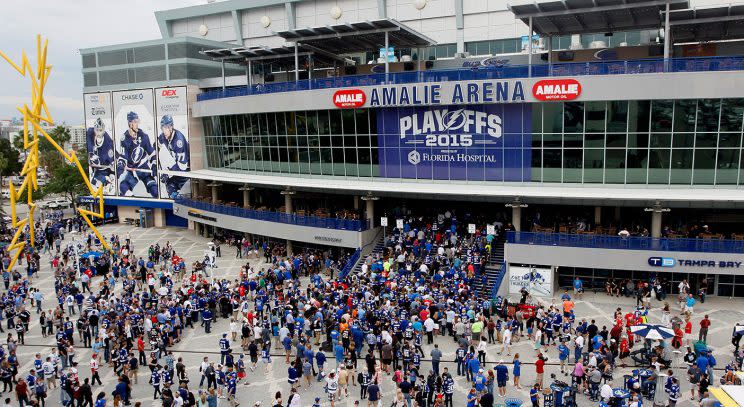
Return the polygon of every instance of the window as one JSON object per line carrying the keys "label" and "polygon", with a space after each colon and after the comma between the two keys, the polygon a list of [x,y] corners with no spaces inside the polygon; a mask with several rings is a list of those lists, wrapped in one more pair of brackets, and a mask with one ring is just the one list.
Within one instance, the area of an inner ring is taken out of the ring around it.
{"label": "window", "polygon": [[582,133],[584,128],[584,104],[581,102],[566,102],[564,105],[564,112],[563,116],[564,122],[564,133]]}
{"label": "window", "polygon": [[[628,104],[628,132],[645,132],[649,130],[649,126],[651,103],[650,101],[630,101]],[[610,120],[613,121],[614,114],[613,109],[615,109],[614,102],[611,102],[610,107],[611,111],[610,116]]]}
{"label": "window", "polygon": [[716,158],[717,154],[715,149],[695,149],[694,164],[694,170],[693,174],[694,178],[694,184],[713,184],[715,178]]}
{"label": "window", "polygon": [[[601,133],[605,132],[605,112],[606,102],[586,102],[586,116],[585,120],[586,124],[586,133]],[[625,124],[621,131],[625,132]]]}
{"label": "window", "polygon": [[723,185],[730,185],[738,183],[737,182],[740,149],[719,149],[717,153],[717,163],[716,184]]}
{"label": "window", "polygon": [[628,149],[627,158],[627,170],[626,183],[633,184],[645,184],[647,176],[648,156],[648,149]]}
{"label": "window", "polygon": [[672,128],[673,108],[674,105],[672,101],[655,100],[652,102],[651,121],[651,127],[653,131],[671,132]]}
{"label": "window", "polygon": [[675,102],[674,121],[674,132],[690,132],[695,131],[696,107],[697,100],[678,100]]}
{"label": "window", "polygon": [[693,149],[675,149],[672,151],[671,170],[671,175],[670,180],[671,184],[690,184],[692,177],[692,171]]}
{"label": "window", "polygon": [[697,120],[697,132],[714,132],[718,131],[719,117],[721,103],[720,99],[702,99],[698,101]]}
{"label": "window", "polygon": [[720,131],[725,132],[740,132],[742,129],[742,118],[744,111],[744,99],[723,99],[721,103],[720,124]]}
{"label": "window", "polygon": [[584,175],[583,182],[588,183],[602,183],[604,175],[604,149],[585,149],[584,154]]}
{"label": "window", "polygon": [[605,183],[625,183],[626,150],[625,149],[606,149],[606,160]]}

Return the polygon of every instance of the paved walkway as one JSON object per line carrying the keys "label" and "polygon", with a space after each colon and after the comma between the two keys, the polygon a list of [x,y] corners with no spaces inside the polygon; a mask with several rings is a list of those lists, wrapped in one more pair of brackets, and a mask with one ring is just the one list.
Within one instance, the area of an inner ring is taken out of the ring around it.
{"label": "paved walkway", "polygon": [[[139,256],[146,254],[149,244],[171,241],[178,255],[184,257],[188,264],[202,259],[207,240],[186,229],[172,228],[140,229],[122,225],[108,225],[101,230],[107,236],[116,232],[123,238],[128,230],[133,240],[135,253]],[[714,320],[709,334],[709,341],[715,352],[719,367],[724,367],[731,359],[732,346],[730,340],[733,323],[744,321],[744,299],[710,298],[706,303],[696,306],[693,322],[697,334],[698,323],[705,312]],[[202,328],[187,330],[182,341],[172,349],[176,358],[182,357],[187,367],[192,391],[196,390],[200,377],[197,366],[204,356],[219,362],[218,341],[222,332],[228,332],[229,321],[219,320],[213,325],[212,334],[206,335]],[[270,372],[266,375],[262,368],[248,374],[249,386],[238,386],[237,398],[242,406],[251,406],[258,400],[265,406],[272,405],[274,393],[281,390],[286,405],[290,387],[286,380],[287,368],[283,357],[274,357]],[[579,318],[595,319],[600,328],[604,325],[610,327],[612,314],[618,306],[626,311],[636,306],[633,299],[611,297],[601,294],[588,294],[576,302],[576,313]],[[33,356],[38,352],[46,356],[54,343],[53,337],[42,339],[38,322],[35,318],[26,337],[26,345],[20,347],[19,356],[21,364],[20,375],[25,376],[32,365]],[[261,268],[260,259],[235,259],[235,249],[223,246],[222,256],[214,273],[216,277],[237,278],[239,267],[249,260],[254,267]],[[536,376],[534,369],[535,353],[530,343],[524,339],[513,346],[512,353],[519,353],[523,362],[521,383],[525,386],[533,384]],[[134,386],[133,401],[141,401],[144,406],[161,405],[152,399],[152,387],[148,384],[149,374],[146,367],[140,369],[139,384]],[[43,259],[40,277],[33,284],[41,289],[45,296],[44,308],[49,310],[54,305],[53,279],[50,275],[48,262]],[[321,383],[313,382],[309,388],[304,386],[300,393],[302,406],[310,406],[316,396],[320,396],[324,406],[328,405]],[[104,365],[101,370],[103,386],[94,387],[94,395],[101,391],[110,394],[116,382],[112,369]],[[511,378],[511,356],[498,355],[501,345],[489,345],[486,368],[492,368],[501,357],[508,363]],[[469,385],[463,378],[456,378],[454,401],[456,406],[464,406]],[[556,349],[552,347],[548,353],[549,360],[545,376],[545,385],[551,382],[550,375],[556,373],[560,376]],[[90,349],[78,348],[77,353],[81,378],[89,377],[88,362],[91,355]],[[449,338],[441,337],[436,340],[444,354],[443,360],[453,360],[456,346]],[[384,380],[382,384],[383,402],[381,406],[389,406],[395,393],[392,380]],[[689,386],[683,369],[676,372],[681,381],[685,399],[679,406],[692,405],[689,399]],[[349,386],[350,396],[335,404],[341,406],[353,406],[354,401],[359,399],[359,387]],[[509,385],[508,396],[528,400],[528,387],[519,389]],[[659,322],[661,303],[655,302],[650,318],[652,322]],[[59,400],[59,390],[51,390],[47,401],[53,404]],[[578,401],[580,406],[598,405],[581,394]],[[622,386],[622,374],[631,369],[615,372],[616,386]],[[431,364],[426,360],[422,364],[422,374],[427,375]],[[454,363],[442,363],[452,372],[456,371]],[[334,363],[331,353],[326,353],[332,367]],[[424,344],[426,356],[432,347]],[[220,399],[220,405],[228,406],[226,400]],[[497,398],[496,403],[503,403],[503,399]],[[558,300],[544,299],[546,303]]]}

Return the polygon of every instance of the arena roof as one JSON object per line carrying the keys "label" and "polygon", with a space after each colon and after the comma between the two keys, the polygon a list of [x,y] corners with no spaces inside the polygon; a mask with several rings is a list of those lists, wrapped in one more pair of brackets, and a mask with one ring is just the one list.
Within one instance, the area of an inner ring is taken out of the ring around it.
{"label": "arena roof", "polygon": [[530,0],[508,5],[509,10],[513,12],[516,17],[528,25],[531,18],[534,32],[543,36],[609,32],[650,28],[660,28],[663,24],[662,14],[668,2],[670,10],[687,9],[689,0],[554,0],[541,2]]}
{"label": "arena roof", "polygon": [[411,48],[432,46],[436,44],[434,40],[411,28],[393,19],[379,19],[360,22],[339,24],[289,30],[274,33],[290,42],[297,42],[310,45],[331,53],[344,53],[375,50],[384,47],[386,34],[389,46]]}
{"label": "arena roof", "polygon": [[705,8],[688,9],[669,11],[670,27],[672,38],[675,42],[687,42],[708,41],[740,39],[744,38],[744,5],[729,5]]}

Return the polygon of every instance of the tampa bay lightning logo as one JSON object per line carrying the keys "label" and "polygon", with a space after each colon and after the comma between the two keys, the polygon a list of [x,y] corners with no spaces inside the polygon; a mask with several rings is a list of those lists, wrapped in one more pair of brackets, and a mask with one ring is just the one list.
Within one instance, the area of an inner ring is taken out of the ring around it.
{"label": "tampa bay lightning logo", "polygon": [[132,151],[130,155],[131,159],[131,161],[135,163],[139,163],[143,160],[146,155],[146,153],[143,147],[139,146],[136,146]]}
{"label": "tampa bay lightning logo", "polygon": [[447,111],[443,116],[442,121],[442,131],[453,130],[457,130],[462,128],[466,125],[467,121],[467,116],[464,108],[451,111]]}

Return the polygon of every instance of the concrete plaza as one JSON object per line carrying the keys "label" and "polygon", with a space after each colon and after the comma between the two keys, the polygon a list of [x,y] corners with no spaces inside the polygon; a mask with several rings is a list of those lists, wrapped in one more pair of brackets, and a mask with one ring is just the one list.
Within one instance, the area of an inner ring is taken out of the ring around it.
{"label": "concrete plaza", "polygon": [[[160,228],[142,229],[121,225],[107,225],[100,230],[107,236],[116,233],[123,238],[129,231],[137,256],[146,255],[149,244],[171,242],[178,255],[186,259],[187,264],[202,259],[208,240],[189,230],[177,228]],[[730,342],[732,327],[737,322],[744,321],[744,300],[711,297],[703,304],[697,304],[693,318],[694,332],[697,336],[698,322],[707,313],[713,322],[708,337],[709,344],[713,347],[720,369],[730,362],[733,348]],[[189,388],[196,393],[200,377],[198,370],[199,363],[205,355],[219,363],[218,341],[222,332],[229,332],[229,321],[222,319],[214,324],[210,335],[205,334],[203,328],[186,329],[183,340],[172,348],[175,358],[183,357],[190,379]],[[247,379],[250,385],[238,385],[237,398],[242,406],[251,406],[259,400],[263,405],[272,405],[274,394],[281,390],[285,404],[291,387],[287,382],[287,366],[277,349],[270,372],[266,375],[260,363],[255,372],[248,371]],[[635,299],[609,297],[601,293],[597,294],[587,293],[582,300],[575,301],[577,318],[595,319],[598,326],[611,326],[613,313],[618,306],[626,312],[635,307]],[[19,377],[24,377],[32,366],[35,353],[46,355],[54,344],[54,337],[42,338],[38,320],[34,315],[25,345],[19,347]],[[508,397],[520,398],[528,404],[528,390],[536,376],[533,363],[537,357],[528,339],[523,338],[513,346],[511,353],[520,353],[522,362],[522,390],[508,385]],[[248,262],[258,270],[263,266],[259,259],[235,259],[235,248],[223,247],[214,277],[236,278],[241,266]],[[39,278],[32,283],[45,294],[44,309],[51,309],[55,304],[54,281],[44,254]],[[152,398],[153,388],[148,384],[149,370],[145,367],[140,369],[138,384],[134,385],[133,402],[140,401],[146,406],[161,404]],[[330,405],[321,383],[313,381],[309,388],[303,385],[300,394],[302,406],[310,406],[316,396],[320,397],[324,406]],[[438,337],[436,341],[444,354],[442,367],[448,367],[451,373],[456,371],[454,360],[455,344],[449,337]],[[94,397],[100,390],[110,394],[117,380],[112,369],[105,365],[100,369],[104,386],[94,386]],[[502,345],[496,344],[488,347],[486,369],[493,368],[502,356],[509,367],[511,384],[511,356],[497,355]],[[463,407],[466,403],[466,394],[470,387],[464,377],[456,377],[454,404]],[[85,348],[76,348],[81,379],[90,375],[88,366],[92,350]],[[548,353],[549,360],[545,376],[545,385],[551,383],[550,374],[559,372],[557,352],[553,346]],[[683,369],[677,369],[675,373],[682,383],[683,399],[678,405],[684,406],[691,405],[688,380]],[[382,382],[382,407],[392,403],[395,392],[392,380],[388,378]],[[359,387],[349,386],[349,395],[335,404],[352,406],[360,398]],[[654,301],[649,322],[659,322],[661,303]],[[622,387],[622,374],[629,372],[631,367],[615,371],[615,387]],[[598,405],[583,395],[578,395],[578,404],[582,406]],[[59,390],[50,390],[47,402],[58,403]],[[421,374],[426,375],[430,369],[431,363],[427,360],[422,363]],[[433,346],[423,344],[424,351],[427,356]],[[327,352],[330,367],[335,366],[331,353]],[[227,400],[220,399],[218,404],[227,406]],[[69,242],[75,235],[68,235],[65,242]],[[496,404],[503,403],[503,399],[496,397]],[[559,300],[546,298],[547,303]],[[361,359],[359,368],[363,368],[364,363]],[[571,381],[564,375],[563,380]]]}

